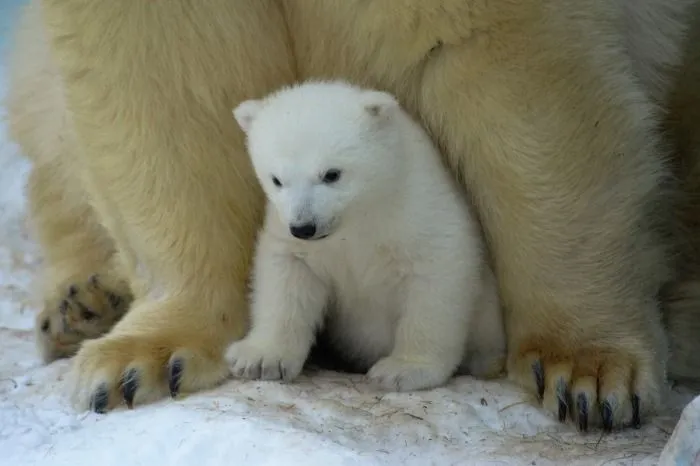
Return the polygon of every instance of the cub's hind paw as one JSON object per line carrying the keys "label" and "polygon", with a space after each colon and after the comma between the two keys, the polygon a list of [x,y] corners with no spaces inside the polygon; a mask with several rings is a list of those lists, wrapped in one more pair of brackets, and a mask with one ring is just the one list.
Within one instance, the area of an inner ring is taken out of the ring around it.
{"label": "cub's hind paw", "polygon": [[383,389],[401,392],[428,389],[434,388],[445,384],[451,375],[451,371],[436,361],[414,360],[393,356],[382,358],[371,367],[367,374],[368,381]]}
{"label": "cub's hind paw", "polygon": [[230,367],[233,377],[251,379],[292,381],[301,373],[305,362],[305,355],[274,348],[273,345],[265,345],[254,343],[245,339],[231,345],[226,353],[226,359]]}
{"label": "cub's hind paw", "polygon": [[505,375],[506,359],[505,351],[500,349],[480,349],[471,352],[465,360],[461,364],[458,370],[458,374],[468,374],[478,379],[485,380],[490,380],[500,378]]}
{"label": "cub's hind paw", "polygon": [[125,285],[106,281],[97,275],[93,275],[85,281],[70,284],[56,297],[47,301],[45,306],[36,319],[36,333],[38,345],[45,363],[51,362],[57,359],[71,357],[77,352],[83,341],[100,337],[110,331],[128,310],[132,297]]}
{"label": "cub's hind paw", "polygon": [[653,355],[637,359],[620,350],[594,348],[566,357],[550,352],[534,349],[520,353],[510,361],[509,375],[523,385],[533,388],[544,409],[561,422],[572,421],[582,433],[594,427],[601,427],[606,431],[628,427],[640,428],[644,414],[652,412],[659,403],[662,383],[657,373],[645,363],[653,360]]}

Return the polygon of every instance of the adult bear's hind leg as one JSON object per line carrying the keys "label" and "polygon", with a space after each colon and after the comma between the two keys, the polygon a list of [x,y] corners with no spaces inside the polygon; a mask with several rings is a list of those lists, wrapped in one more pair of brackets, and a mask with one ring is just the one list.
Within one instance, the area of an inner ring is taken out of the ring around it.
{"label": "adult bear's hind leg", "polygon": [[59,174],[62,167],[58,164],[39,165],[33,167],[28,182],[29,211],[43,255],[42,278],[43,307],[36,318],[35,329],[37,344],[43,360],[48,363],[56,359],[73,356],[85,340],[97,338],[109,332],[128,310],[132,299],[130,286],[116,265],[114,244],[99,223],[94,212],[85,198],[76,193],[76,186],[63,186],[71,181],[71,177],[62,178]]}
{"label": "adult bear's hind leg", "polygon": [[130,286],[114,265],[115,245],[90,205],[79,174],[82,166],[77,155],[79,148],[74,136],[57,71],[50,56],[42,19],[40,2],[33,0],[24,7],[15,37],[17,48],[9,66],[9,91],[6,100],[10,135],[32,163],[27,185],[28,211],[35,237],[40,245],[43,261],[38,292],[44,304],[36,319],[36,342],[43,361],[47,363],[59,358],[73,356],[85,339],[96,338],[108,332],[127,310],[131,300]]}

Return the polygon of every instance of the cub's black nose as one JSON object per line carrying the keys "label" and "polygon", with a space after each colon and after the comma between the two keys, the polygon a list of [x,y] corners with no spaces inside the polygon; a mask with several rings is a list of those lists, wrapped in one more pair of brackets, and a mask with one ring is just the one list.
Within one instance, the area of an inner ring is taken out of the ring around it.
{"label": "cub's black nose", "polygon": [[297,238],[302,239],[309,239],[313,237],[316,233],[316,225],[313,223],[306,223],[299,225],[290,225],[290,231],[291,235]]}

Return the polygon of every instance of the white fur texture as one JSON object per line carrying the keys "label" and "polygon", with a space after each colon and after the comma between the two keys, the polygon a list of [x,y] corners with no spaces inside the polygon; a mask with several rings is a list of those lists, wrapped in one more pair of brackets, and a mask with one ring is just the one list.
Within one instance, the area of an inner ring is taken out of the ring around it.
{"label": "white fur texture", "polygon": [[[393,96],[383,92],[358,88],[342,82],[310,82],[278,91],[264,99],[243,102],[232,113],[247,136],[248,149],[258,177],[269,200],[266,219],[257,246],[252,285],[252,327],[246,338],[231,345],[226,355],[235,377],[292,380],[300,373],[319,328],[324,325],[334,344],[348,357],[369,368],[368,377],[383,389],[403,391],[432,388],[444,384],[459,367],[479,376],[490,371],[505,356],[505,339],[496,283],[488,264],[480,233],[465,196],[443,166],[439,154],[424,130],[401,109]],[[302,240],[293,233],[303,226],[307,228]]]}

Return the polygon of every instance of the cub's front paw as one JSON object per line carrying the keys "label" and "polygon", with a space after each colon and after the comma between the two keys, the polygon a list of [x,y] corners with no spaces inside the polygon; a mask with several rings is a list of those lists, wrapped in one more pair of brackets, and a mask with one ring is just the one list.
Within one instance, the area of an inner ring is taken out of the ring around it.
{"label": "cub's front paw", "polygon": [[524,386],[534,390],[543,407],[561,422],[573,421],[580,431],[586,431],[591,427],[601,426],[608,432],[614,428],[632,427],[639,428],[644,414],[650,413],[659,405],[663,386],[663,372],[652,348],[636,345],[636,351],[627,351],[623,349],[593,345],[577,348],[558,347],[545,345],[540,338],[538,344],[519,345],[519,350],[510,355],[508,365],[509,377]]}
{"label": "cub's front paw", "polygon": [[278,345],[256,342],[249,339],[244,339],[231,345],[227,351],[226,357],[234,377],[250,379],[293,381],[301,372],[305,361],[306,355],[298,351],[291,351]]}
{"label": "cub's front paw", "polygon": [[445,384],[452,374],[451,370],[438,362],[421,359],[411,359],[393,356],[382,358],[371,367],[367,374],[368,381],[383,389],[401,392],[434,388]]}
{"label": "cub's front paw", "polygon": [[48,300],[44,308],[36,320],[36,339],[45,364],[57,359],[73,356],[78,350],[83,341],[97,338],[107,333],[126,313],[133,298],[125,284],[106,279],[98,275],[93,275],[86,280],[71,283],[54,298]]}

